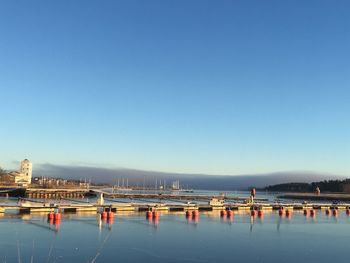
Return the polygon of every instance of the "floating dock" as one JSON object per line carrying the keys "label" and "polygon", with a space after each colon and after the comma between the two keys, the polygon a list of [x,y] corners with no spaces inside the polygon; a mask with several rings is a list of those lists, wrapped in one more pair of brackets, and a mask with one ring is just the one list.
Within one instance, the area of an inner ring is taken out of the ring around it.
{"label": "floating dock", "polygon": [[187,205],[187,204],[145,203],[131,203],[99,205],[95,204],[54,204],[50,205],[42,204],[35,204],[28,206],[0,204],[0,213],[6,213],[14,210],[18,213],[39,213],[48,212],[56,210],[66,213],[93,212],[107,211],[118,212],[123,211],[138,212],[142,212],[151,210],[156,211],[181,212],[197,210],[200,212],[203,211],[230,210],[237,211],[264,210],[262,211],[285,210],[317,210],[336,209],[343,210],[350,209],[350,204],[333,205],[329,204],[284,204],[256,204],[252,205],[240,204],[225,204],[221,206],[216,206],[205,204],[193,204]]}

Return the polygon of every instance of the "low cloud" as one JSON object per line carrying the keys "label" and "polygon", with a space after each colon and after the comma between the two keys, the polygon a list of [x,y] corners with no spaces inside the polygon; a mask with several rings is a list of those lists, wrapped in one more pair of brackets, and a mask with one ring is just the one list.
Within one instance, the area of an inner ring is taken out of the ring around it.
{"label": "low cloud", "polygon": [[227,190],[241,190],[246,189],[251,186],[262,187],[269,185],[292,182],[309,182],[332,179],[344,179],[345,177],[330,174],[298,171],[294,172],[280,172],[264,174],[225,176],[219,175],[197,174],[170,173],[122,168],[104,168],[87,166],[61,165],[50,164],[46,163],[36,167],[34,171],[34,176],[58,177],[63,178],[79,180],[90,180],[95,183],[104,183],[115,184],[119,177],[119,182],[128,178],[129,185],[143,185],[144,181],[147,186],[154,186],[156,181],[162,180],[166,180],[168,186],[173,180],[180,180],[180,184],[185,188]]}

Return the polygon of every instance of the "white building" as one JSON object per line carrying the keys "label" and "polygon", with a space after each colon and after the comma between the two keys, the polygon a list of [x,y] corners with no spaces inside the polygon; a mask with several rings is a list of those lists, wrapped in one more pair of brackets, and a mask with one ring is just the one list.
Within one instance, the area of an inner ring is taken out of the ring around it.
{"label": "white building", "polygon": [[32,177],[32,163],[27,159],[25,159],[21,162],[19,172],[13,172],[11,173],[14,178],[15,183],[19,185],[25,186],[31,183]]}
{"label": "white building", "polygon": [[32,163],[27,159],[26,159],[22,161],[20,167],[20,173],[23,174],[24,177],[26,177],[28,183],[30,183],[32,179]]}

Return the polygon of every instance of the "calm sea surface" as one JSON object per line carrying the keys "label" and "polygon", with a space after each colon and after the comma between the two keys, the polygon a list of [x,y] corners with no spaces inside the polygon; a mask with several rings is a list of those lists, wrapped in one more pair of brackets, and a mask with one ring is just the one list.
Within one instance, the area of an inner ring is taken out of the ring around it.
{"label": "calm sea surface", "polygon": [[246,212],[235,214],[233,220],[219,218],[219,212],[200,213],[198,221],[187,220],[183,213],[177,214],[171,213],[161,214],[158,221],[148,221],[143,213],[123,214],[116,214],[114,222],[101,221],[94,214],[76,215],[64,215],[59,226],[48,222],[45,215],[1,215],[0,220],[0,262],[349,262],[348,252],[350,248],[350,219],[343,211],[339,211],[338,217],[327,217],[323,211],[318,211],[315,218],[306,217],[300,212],[294,212],[291,218],[280,218],[276,212],[265,213],[263,218],[253,218]]}

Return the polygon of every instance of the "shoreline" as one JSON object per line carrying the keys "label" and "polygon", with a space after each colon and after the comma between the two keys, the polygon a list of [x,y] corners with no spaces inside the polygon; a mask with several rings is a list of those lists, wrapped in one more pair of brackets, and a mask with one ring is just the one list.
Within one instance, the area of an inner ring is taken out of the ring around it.
{"label": "shoreline", "polygon": [[277,195],[277,198],[286,199],[308,200],[317,201],[350,201],[350,194],[342,193],[322,193],[318,195],[317,195],[313,193],[281,193]]}

